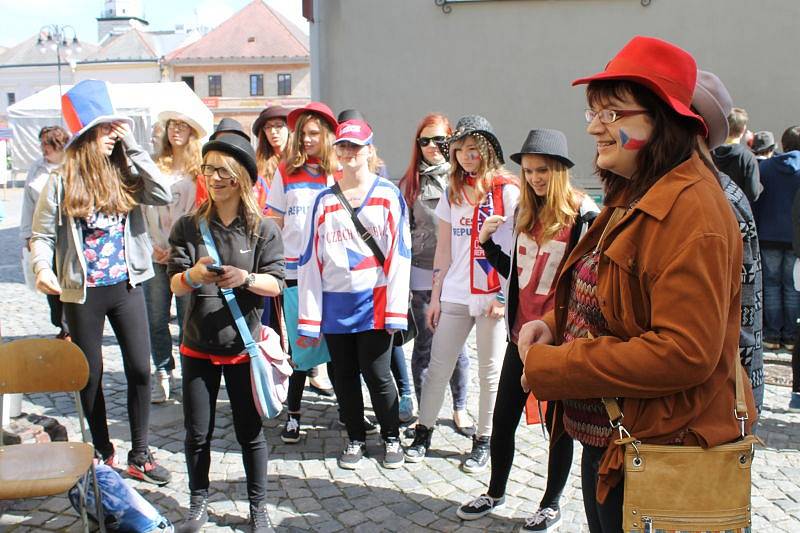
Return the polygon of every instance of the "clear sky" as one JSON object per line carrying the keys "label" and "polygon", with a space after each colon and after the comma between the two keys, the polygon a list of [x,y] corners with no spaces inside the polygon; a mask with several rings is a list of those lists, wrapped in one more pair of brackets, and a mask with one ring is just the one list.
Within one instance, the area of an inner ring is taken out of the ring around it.
{"label": "clear sky", "polygon": [[[0,0],[0,46],[10,47],[35,34],[44,25],[52,24],[69,25],[74,27],[80,40],[97,43],[97,26],[96,19],[100,14],[104,4],[103,0]],[[197,23],[210,27],[216,26],[252,0],[141,0],[150,29],[173,29],[176,24],[193,25]],[[276,9],[308,34],[308,26],[301,14],[302,8],[302,0],[266,0],[267,4]]]}

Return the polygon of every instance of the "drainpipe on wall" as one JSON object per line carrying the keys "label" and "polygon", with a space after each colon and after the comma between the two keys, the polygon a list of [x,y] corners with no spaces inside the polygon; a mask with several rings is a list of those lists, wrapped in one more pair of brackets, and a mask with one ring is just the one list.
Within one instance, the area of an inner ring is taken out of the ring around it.
{"label": "drainpipe on wall", "polygon": [[320,14],[320,0],[313,0],[312,20],[309,21],[309,29],[310,33],[309,37],[311,60],[310,70],[311,80],[311,99],[315,101],[322,101],[322,91],[320,85],[321,81],[320,72]]}

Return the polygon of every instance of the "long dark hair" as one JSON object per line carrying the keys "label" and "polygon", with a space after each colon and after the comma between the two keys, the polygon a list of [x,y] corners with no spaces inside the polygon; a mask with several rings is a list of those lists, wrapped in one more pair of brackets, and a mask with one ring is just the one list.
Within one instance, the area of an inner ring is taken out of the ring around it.
{"label": "long dark hair", "polygon": [[688,159],[697,148],[698,123],[694,120],[678,114],[648,88],[634,82],[615,80],[599,80],[590,82],[587,88],[587,101],[590,106],[603,106],[613,99],[620,100],[631,97],[643,108],[648,110],[654,133],[637,155],[637,170],[631,178],[626,178],[597,166],[595,155],[595,168],[604,186],[606,197],[610,199],[624,195],[624,200],[629,203],[639,199],[665,174]]}

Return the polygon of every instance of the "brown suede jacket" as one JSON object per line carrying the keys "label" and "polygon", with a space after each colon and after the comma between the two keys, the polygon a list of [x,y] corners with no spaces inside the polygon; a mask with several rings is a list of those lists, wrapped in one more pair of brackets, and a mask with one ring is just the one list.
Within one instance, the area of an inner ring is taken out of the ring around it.
{"label": "brown suede jacket", "polygon": [[[533,345],[525,356],[525,375],[537,398],[547,400],[613,397],[623,398],[624,425],[636,439],[649,443],[678,443],[711,447],[736,440],[741,428],[734,416],[735,398],[734,363],[738,364],[742,240],[734,215],[718,182],[696,154],[661,178],[605,237],[598,268],[597,298],[612,335],[562,344],[574,262],[596,247],[614,209],[625,204],[610,201],[568,258],[557,283],[555,309],[543,317],[553,333],[557,345]],[[612,441],[601,463],[597,494],[600,502],[622,477],[623,450]],[[749,416],[748,431],[757,416],[748,379],[745,383]]]}

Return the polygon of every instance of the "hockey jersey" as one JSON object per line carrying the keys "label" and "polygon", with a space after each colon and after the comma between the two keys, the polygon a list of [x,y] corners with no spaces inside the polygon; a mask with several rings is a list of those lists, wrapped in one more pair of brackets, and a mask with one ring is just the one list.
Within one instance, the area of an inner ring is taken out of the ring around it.
{"label": "hockey jersey", "polygon": [[313,170],[307,166],[288,176],[283,161],[276,171],[267,201],[267,207],[283,217],[283,224],[282,237],[284,245],[286,276],[288,280],[297,279],[298,260],[303,247],[306,221],[315,198],[324,189],[333,184],[333,177],[321,173],[315,174]]}
{"label": "hockey jersey", "polygon": [[357,232],[349,213],[330,188],[324,189],[316,199],[306,226],[306,244],[299,261],[299,313],[298,334],[316,338],[322,333],[353,333],[375,329],[407,329],[407,319],[411,252],[407,205],[398,188],[386,179],[375,176],[373,185],[362,204],[355,212],[360,221],[373,237],[385,256],[383,268]]}

